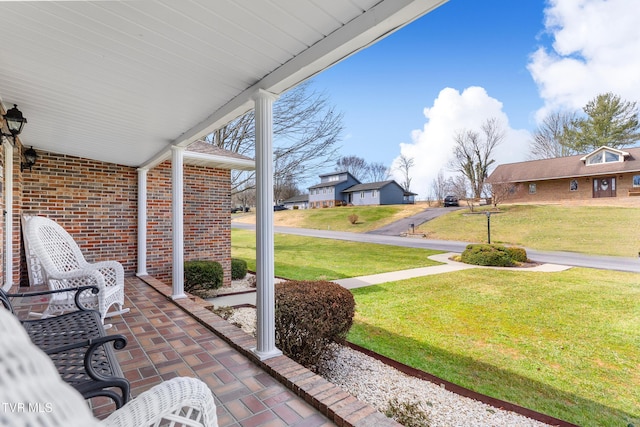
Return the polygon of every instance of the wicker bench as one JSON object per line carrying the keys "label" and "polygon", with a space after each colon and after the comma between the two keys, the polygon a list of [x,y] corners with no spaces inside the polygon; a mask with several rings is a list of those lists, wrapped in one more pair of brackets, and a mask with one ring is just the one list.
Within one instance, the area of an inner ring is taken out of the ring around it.
{"label": "wicker bench", "polygon": [[125,347],[127,342],[123,335],[106,335],[101,315],[98,311],[85,309],[80,302],[81,293],[98,292],[98,287],[87,286],[70,290],[57,290],[12,294],[8,294],[0,289],[0,301],[9,311],[16,314],[10,298],[39,296],[62,292],[75,292],[75,299],[78,310],[53,317],[49,317],[33,320],[21,320],[20,322],[33,342],[50,357],[63,380],[73,386],[86,399],[98,396],[105,396],[112,399],[116,407],[120,409],[130,398],[130,386],[123,374],[114,352]]}

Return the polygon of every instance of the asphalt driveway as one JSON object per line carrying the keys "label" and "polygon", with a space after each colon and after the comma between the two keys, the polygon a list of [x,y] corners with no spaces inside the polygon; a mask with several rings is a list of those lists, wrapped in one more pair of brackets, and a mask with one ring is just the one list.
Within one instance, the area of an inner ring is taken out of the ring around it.
{"label": "asphalt driveway", "polygon": [[408,217],[387,225],[381,228],[367,232],[373,234],[393,236],[399,236],[412,230],[412,224],[416,227],[430,220],[460,208],[452,207],[441,207],[437,208],[429,208],[415,215]]}

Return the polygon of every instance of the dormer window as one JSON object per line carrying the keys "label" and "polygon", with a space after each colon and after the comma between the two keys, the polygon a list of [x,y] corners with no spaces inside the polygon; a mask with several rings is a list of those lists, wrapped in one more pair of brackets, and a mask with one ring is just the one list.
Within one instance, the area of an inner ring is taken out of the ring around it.
{"label": "dormer window", "polygon": [[628,155],[626,152],[609,148],[602,147],[581,159],[585,161],[586,165],[596,165],[605,163],[624,162],[624,157]]}

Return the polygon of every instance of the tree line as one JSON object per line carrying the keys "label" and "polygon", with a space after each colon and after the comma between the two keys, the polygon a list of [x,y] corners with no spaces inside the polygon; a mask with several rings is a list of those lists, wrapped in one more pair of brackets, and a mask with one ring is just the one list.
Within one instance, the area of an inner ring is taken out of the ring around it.
{"label": "tree line", "polygon": [[[390,179],[392,169],[379,162],[370,163],[357,155],[341,156],[337,154],[343,128],[343,114],[331,105],[326,94],[313,90],[306,82],[285,93],[274,103],[273,118],[274,150],[274,200],[283,200],[302,193],[299,184],[327,171],[327,166],[333,164],[336,171],[347,171],[363,182],[378,182]],[[587,153],[601,146],[620,148],[631,146],[640,141],[640,127],[637,103],[624,100],[618,95],[608,92],[596,96],[579,111],[555,111],[547,115],[532,134],[528,156],[532,160],[567,156]],[[496,117],[484,120],[478,129],[459,129],[452,134],[454,144],[451,160],[445,167],[456,175],[446,178],[442,169],[431,184],[430,197],[441,201],[448,193],[463,198],[479,198],[488,196],[491,190],[484,187],[495,161],[493,154],[506,137],[505,127]],[[205,140],[221,148],[255,158],[255,112],[250,111],[209,135]],[[255,203],[255,172],[232,171],[232,195],[234,202],[247,206]],[[395,161],[395,170],[401,178],[400,186],[410,192],[412,181],[411,171],[415,164],[414,158],[402,155]]]}
{"label": "tree line", "polygon": [[[528,157],[533,160],[561,157],[588,153],[602,146],[617,148],[629,147],[640,141],[640,129],[638,103],[624,100],[619,96],[609,92],[596,96],[583,107],[582,112],[564,111],[556,111],[547,115],[533,133],[530,143]],[[432,183],[432,195],[438,200],[451,193],[462,198],[468,197],[479,198],[485,196],[502,197],[505,193],[504,188],[485,189],[485,182],[495,161],[493,157],[494,151],[503,141],[506,135],[504,127],[496,118],[489,118],[482,123],[479,130],[465,129],[456,132],[453,138],[455,142],[452,159],[448,167],[459,175],[445,179],[442,170]]]}

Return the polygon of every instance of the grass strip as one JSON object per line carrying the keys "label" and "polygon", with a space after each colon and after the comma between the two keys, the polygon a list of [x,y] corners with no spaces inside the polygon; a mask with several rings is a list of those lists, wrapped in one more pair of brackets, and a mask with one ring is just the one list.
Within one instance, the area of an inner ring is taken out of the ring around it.
{"label": "grass strip", "polygon": [[518,272],[474,269],[352,290],[358,303],[355,323],[349,335],[350,341],[396,360],[484,394],[508,401],[584,426],[623,426],[640,424],[640,351],[640,277],[636,274],[585,269],[573,269],[559,273]]}

